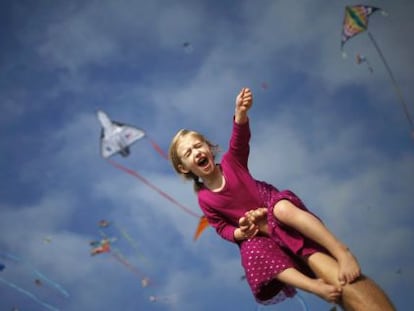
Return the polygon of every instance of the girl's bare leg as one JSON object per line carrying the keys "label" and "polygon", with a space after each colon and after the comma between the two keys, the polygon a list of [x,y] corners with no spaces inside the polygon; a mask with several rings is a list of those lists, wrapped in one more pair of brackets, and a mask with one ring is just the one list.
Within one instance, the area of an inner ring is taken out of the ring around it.
{"label": "girl's bare leg", "polygon": [[311,239],[329,251],[337,260],[339,265],[338,274],[338,279],[341,285],[355,281],[361,275],[360,267],[356,259],[347,247],[338,240],[317,217],[297,207],[291,202],[287,200],[281,200],[274,205],[273,214],[277,219],[288,226],[293,228],[307,237]]}
{"label": "girl's bare leg", "polygon": [[303,290],[314,294],[327,301],[332,303],[338,301],[341,295],[342,290],[340,286],[335,286],[327,283],[321,279],[313,279],[303,274],[295,268],[288,268],[277,275],[276,278],[280,281],[284,283]]}
{"label": "girl's bare leg", "polygon": [[[391,301],[380,287],[372,280],[362,275],[354,282],[346,285],[342,287],[342,295],[339,304],[347,311],[395,311]],[[316,275],[317,277],[322,279],[326,282],[333,285],[338,286],[340,285],[337,278],[339,267],[338,262],[332,257],[326,254],[320,252],[316,252],[307,258],[306,261],[309,266]]]}

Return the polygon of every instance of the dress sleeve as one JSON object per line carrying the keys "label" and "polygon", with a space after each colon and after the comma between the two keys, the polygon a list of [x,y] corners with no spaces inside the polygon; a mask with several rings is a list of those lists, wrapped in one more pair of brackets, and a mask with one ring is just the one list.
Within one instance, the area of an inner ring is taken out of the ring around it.
{"label": "dress sleeve", "polygon": [[251,135],[250,131],[249,120],[245,123],[241,124],[236,123],[233,119],[233,128],[231,138],[230,138],[228,154],[234,159],[240,163],[247,168],[248,160],[250,149],[249,143]]}
{"label": "dress sleeve", "polygon": [[223,216],[216,212],[206,204],[202,202],[199,201],[199,204],[210,225],[211,225],[222,238],[231,242],[236,243],[236,241],[234,237],[234,231],[238,228],[226,222],[226,221]]}

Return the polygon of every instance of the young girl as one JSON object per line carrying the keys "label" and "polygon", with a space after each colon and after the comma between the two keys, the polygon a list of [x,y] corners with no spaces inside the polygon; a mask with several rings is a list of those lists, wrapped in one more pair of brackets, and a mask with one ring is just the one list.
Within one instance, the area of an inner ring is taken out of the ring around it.
{"label": "young girl", "polygon": [[360,276],[360,268],[356,260],[347,247],[337,240],[316,216],[309,212],[299,198],[289,190],[281,191],[264,182],[255,180],[249,173],[248,166],[250,131],[247,112],[251,108],[253,100],[252,93],[248,88],[243,88],[237,97],[236,101],[233,128],[228,151],[224,154],[220,164],[214,163],[218,148],[200,134],[189,130],[180,130],[172,140],[169,151],[170,159],[175,170],[186,178],[194,181],[194,186],[197,193],[199,204],[210,224],[222,238],[238,244],[240,250],[242,264],[245,270],[246,278],[257,301],[261,303],[273,303],[295,294],[295,287],[315,294],[329,302],[334,302],[341,298],[342,287],[326,283],[321,279],[317,279],[305,263],[307,259],[318,252],[329,253],[337,260],[339,267],[339,284],[344,285],[352,282]]}

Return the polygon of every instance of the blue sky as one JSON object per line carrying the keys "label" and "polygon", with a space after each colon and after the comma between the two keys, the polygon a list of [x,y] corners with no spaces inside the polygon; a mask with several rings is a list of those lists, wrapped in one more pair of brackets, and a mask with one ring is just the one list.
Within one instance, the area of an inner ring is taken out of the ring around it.
{"label": "blue sky", "polygon": [[[343,59],[340,52],[341,29],[345,5],[361,3],[352,1],[201,0],[187,1],[138,0],[106,1],[19,1],[2,1],[0,8],[0,122],[0,177],[0,262],[6,265],[0,277],[33,294],[42,301],[62,310],[72,311],[87,310],[256,310],[257,306],[245,282],[239,279],[243,273],[236,247],[218,237],[212,229],[208,229],[196,243],[191,239],[198,221],[135,178],[114,168],[99,156],[100,126],[96,117],[97,108],[106,111],[112,119],[145,129],[147,137],[133,145],[129,158],[113,157],[114,161],[134,170],[196,213],[200,213],[191,185],[177,177],[168,163],[150,145],[151,138],[166,151],[173,135],[180,128],[197,129],[225,150],[230,134],[235,95],[246,85],[254,91],[254,105],[250,112],[252,133],[250,167],[253,175],[280,188],[294,190],[305,202],[358,257],[364,273],[376,280],[387,291],[399,311],[410,307],[414,279],[413,226],[414,140],[410,135],[410,127],[381,59],[365,32],[350,40],[344,45],[349,58]],[[393,71],[410,111],[414,115],[413,40],[412,36],[414,4],[409,0],[365,2],[388,11],[388,17],[375,12],[370,19],[369,28]],[[152,279],[149,286],[142,287],[139,275],[107,254],[91,257],[89,242],[100,237],[98,222],[107,219],[129,234],[134,243],[128,242],[114,225],[107,229],[110,235],[119,238],[114,244],[136,270]],[[46,310],[46,308],[18,290],[0,282],[0,310]],[[309,310],[328,310],[330,305],[306,293],[300,292]],[[70,293],[68,298],[52,284],[35,285],[35,269]],[[300,310],[299,300],[290,299],[277,306],[278,311]],[[365,63],[357,65],[354,58],[357,53],[364,55],[374,69],[371,74]],[[191,49],[183,48],[185,42],[191,42]],[[151,296],[159,297],[156,302],[149,301]]]}

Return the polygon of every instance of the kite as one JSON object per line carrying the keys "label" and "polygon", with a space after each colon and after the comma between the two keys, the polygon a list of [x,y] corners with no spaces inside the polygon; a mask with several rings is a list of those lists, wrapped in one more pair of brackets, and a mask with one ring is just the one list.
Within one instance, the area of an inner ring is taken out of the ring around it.
{"label": "kite", "polygon": [[[138,244],[130,235],[125,229],[119,226],[114,222],[110,222],[106,220],[100,220],[98,224],[100,228],[109,228],[111,226],[115,228],[134,250],[138,257],[142,260],[146,262],[148,262],[146,258],[140,254],[140,250],[139,249]],[[105,229],[102,229],[100,232],[102,236],[106,237],[108,236],[103,230]]]}
{"label": "kite", "polygon": [[[208,223],[204,215],[200,216],[190,209],[179,202],[162,190],[151,183],[137,172],[122,165],[109,158],[118,153],[125,157],[130,154],[130,146],[140,139],[148,136],[143,130],[126,124],[111,120],[105,112],[98,110],[97,115],[102,127],[101,134],[101,156],[105,159],[114,167],[134,177],[139,180],[188,214],[199,219],[199,222],[194,237],[194,241],[201,235],[202,231],[208,227]],[[149,139],[153,147],[163,158],[168,160],[168,157],[154,140]]]}
{"label": "kite", "polygon": [[91,241],[90,244],[92,247],[91,251],[90,252],[91,256],[97,255],[99,254],[106,253],[110,252],[111,248],[111,243],[115,240],[111,240],[107,238],[106,238],[99,241]]}
{"label": "kite", "polygon": [[182,47],[183,47],[185,52],[188,54],[189,54],[193,51],[193,47],[191,43],[189,42],[184,42],[182,43]]}
{"label": "kite", "polygon": [[343,26],[341,40],[341,47],[342,55],[345,56],[344,47],[345,43],[351,38],[361,33],[366,31],[371,41],[379,55],[387,71],[392,84],[399,100],[403,108],[404,113],[408,121],[411,130],[411,134],[414,139],[414,123],[399,86],[392,72],[390,67],[376,41],[371,33],[368,29],[369,16],[375,12],[380,11],[384,16],[387,13],[378,7],[363,5],[345,6],[345,14],[343,22]]}
{"label": "kite", "polygon": [[44,244],[48,244],[52,242],[52,238],[48,236],[47,236],[43,238],[43,242]]}
{"label": "kite", "polygon": [[[103,238],[98,241],[91,241],[90,245],[92,248],[90,252],[91,256],[99,254],[107,253],[111,255],[114,259],[123,265],[141,279],[141,286],[146,287],[150,284],[150,280],[147,276],[143,276],[141,272],[127,260],[126,256],[123,255],[119,249],[113,247],[113,244],[119,239],[115,238],[109,238],[103,231],[99,231]],[[105,223],[104,228],[108,227],[110,224],[109,222],[101,220],[98,225],[102,228],[102,224]]]}
{"label": "kite", "polygon": [[201,217],[195,233],[193,239],[193,240],[197,240],[201,234],[209,225],[208,221],[206,217]]}
{"label": "kite", "polygon": [[0,263],[0,271],[3,271],[4,270],[6,266],[4,264]]}
{"label": "kite", "polygon": [[108,227],[110,224],[108,221],[104,220],[100,220],[98,224],[100,226],[98,227],[104,228]]}
{"label": "kite", "polygon": [[[34,284],[38,286],[43,286],[44,283],[54,288],[60,292],[65,298],[69,298],[69,293],[59,284],[51,280],[38,270],[33,267],[29,262],[25,261],[19,257],[8,253],[0,253],[0,257],[10,261],[17,264],[21,264],[35,275]],[[25,295],[44,307],[49,310],[54,311],[58,311],[59,309],[45,302],[31,292],[8,280],[0,276],[0,282],[21,293]]]}
{"label": "kite", "polygon": [[42,280],[36,279],[35,278],[34,283],[38,286],[43,286],[43,283],[40,281]]}
{"label": "kite", "polygon": [[369,71],[372,73],[373,73],[373,69],[368,60],[366,57],[358,53],[357,55],[356,53],[356,63],[359,65],[363,63],[366,63]]}
{"label": "kite", "polygon": [[102,111],[98,111],[97,116],[100,122],[102,127],[101,134],[101,153],[104,158],[107,158],[117,153],[121,154],[124,157],[128,156],[130,152],[129,146],[143,137],[144,137],[145,132],[140,129],[127,125],[116,122],[112,122],[106,114]]}

